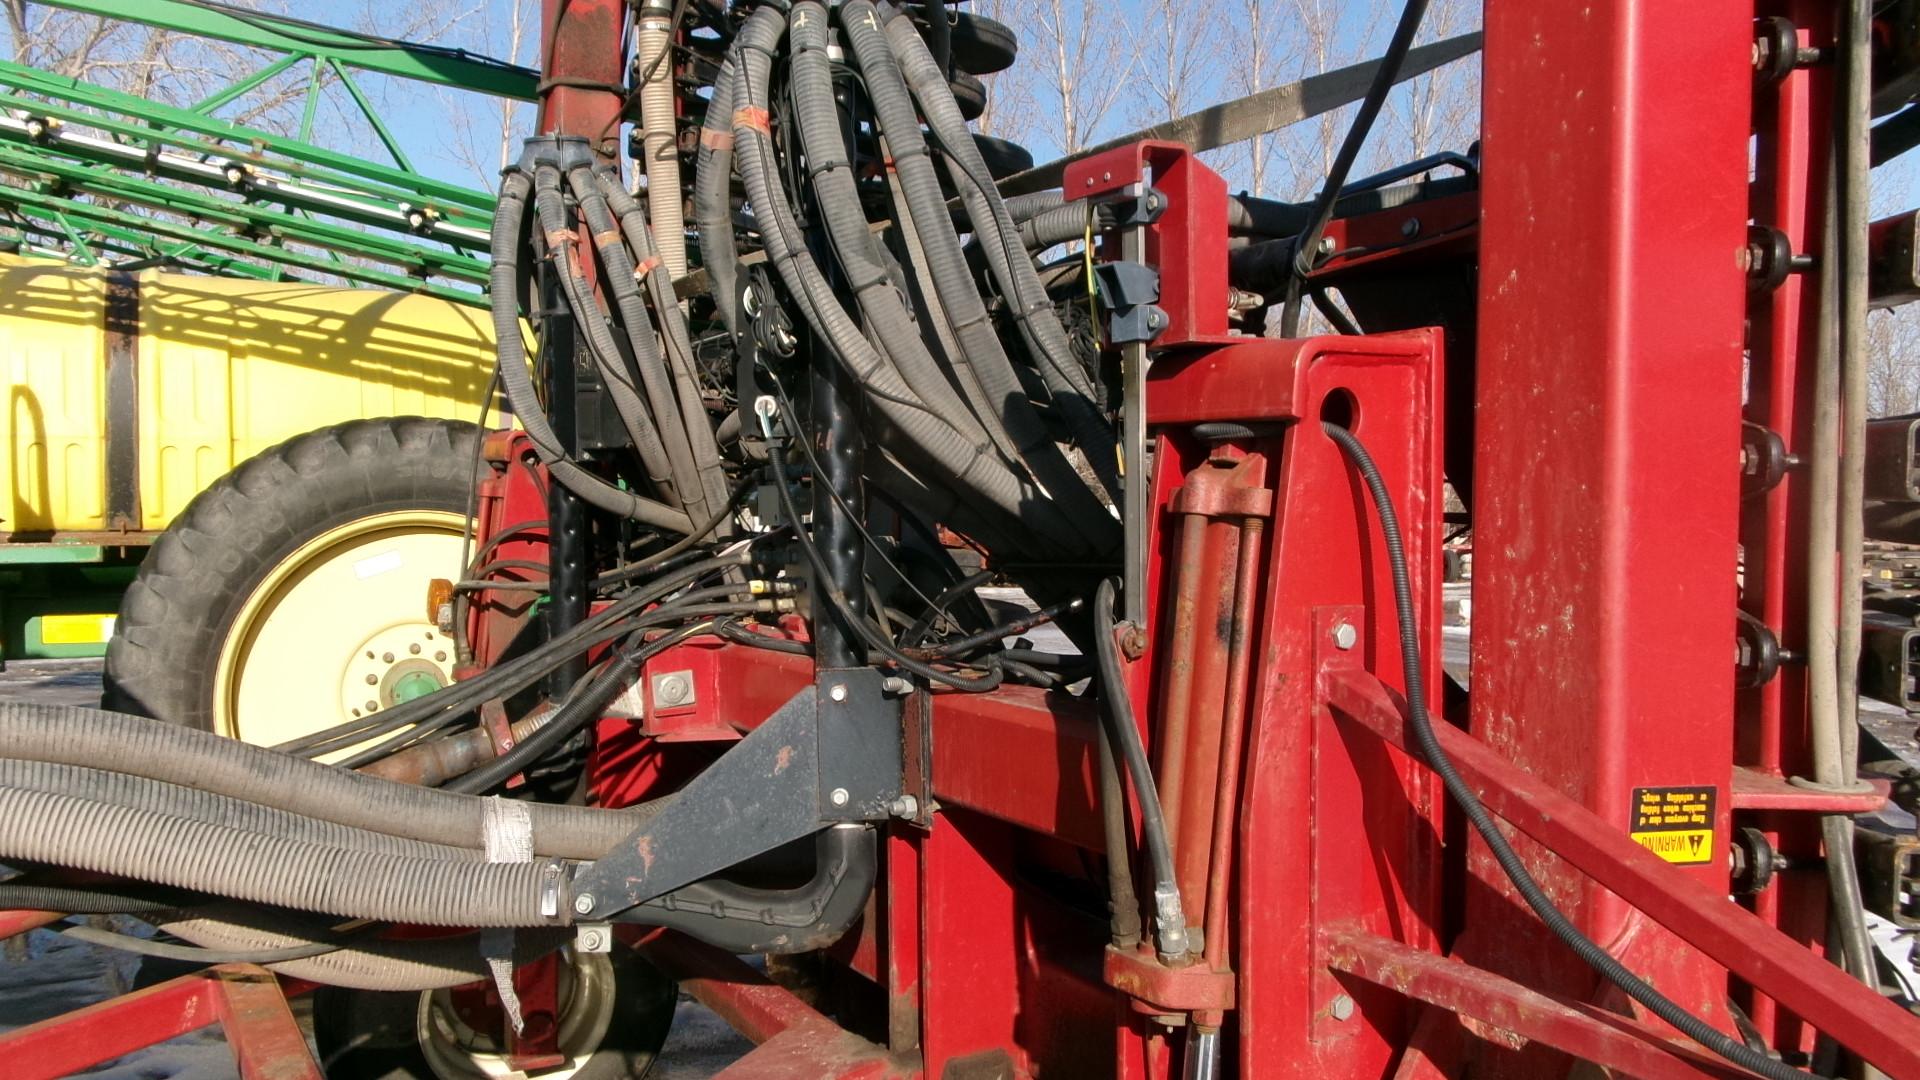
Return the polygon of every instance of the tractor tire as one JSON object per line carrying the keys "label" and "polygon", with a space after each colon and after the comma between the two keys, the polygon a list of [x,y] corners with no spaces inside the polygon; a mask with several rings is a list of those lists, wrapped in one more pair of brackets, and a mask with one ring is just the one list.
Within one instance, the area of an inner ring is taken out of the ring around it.
{"label": "tractor tire", "polygon": [[1031,152],[1021,144],[975,132],[973,138],[988,171],[996,181],[1030,169],[1034,167],[1034,160]]}
{"label": "tractor tire", "polygon": [[[313,1034],[323,1072],[332,1080],[481,1080],[489,1076],[521,1076],[507,1068],[495,1040],[468,1029],[447,990],[421,993],[372,992],[320,987],[313,997]],[[666,1039],[677,1000],[677,987],[632,950],[617,945],[612,953],[584,955],[565,950],[559,990],[559,1046],[570,1060],[558,1069],[537,1073],[541,1080],[610,1080],[642,1077],[652,1065]]]}
{"label": "tractor tire", "polygon": [[250,458],[195,497],[153,546],[126,594],[104,664],[104,705],[269,746],[444,686],[451,679],[452,643],[438,633],[427,606],[431,578],[456,578],[481,430],[472,423],[404,416],[352,421],[298,436]]}

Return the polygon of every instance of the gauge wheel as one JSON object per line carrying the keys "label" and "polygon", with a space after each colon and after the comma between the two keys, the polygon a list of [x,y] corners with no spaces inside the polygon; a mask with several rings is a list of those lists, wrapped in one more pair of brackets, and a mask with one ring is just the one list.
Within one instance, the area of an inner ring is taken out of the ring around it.
{"label": "gauge wheel", "polygon": [[427,596],[433,578],[457,579],[480,428],[452,420],[404,417],[352,421],[301,435],[252,457],[195,497],[153,546],[125,596],[106,658],[103,699],[108,708],[143,714],[262,745],[272,745],[400,704],[452,682],[453,644],[435,624]]}
{"label": "gauge wheel", "polygon": [[[524,1076],[509,1066],[499,1039],[497,1005],[483,1003],[484,991],[468,988],[411,993],[359,991],[324,986],[315,991],[312,1030],[324,1073],[333,1080],[481,1080]],[[642,1077],[653,1064],[668,1033],[678,993],[672,982],[628,948],[618,946],[612,953],[582,954],[566,948],[560,955],[556,981],[559,1050],[566,1060],[557,1068],[536,1072],[538,1080],[606,1080]]]}

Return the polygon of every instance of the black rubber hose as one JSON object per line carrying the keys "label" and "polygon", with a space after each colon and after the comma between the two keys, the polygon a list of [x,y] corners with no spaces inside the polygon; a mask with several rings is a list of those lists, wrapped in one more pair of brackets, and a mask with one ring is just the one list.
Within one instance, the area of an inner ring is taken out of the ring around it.
{"label": "black rubber hose", "polygon": [[1115,578],[1104,578],[1096,591],[1094,602],[1094,634],[1108,736],[1118,745],[1140,809],[1145,844],[1153,869],[1157,948],[1163,959],[1176,960],[1188,953],[1186,918],[1181,903],[1173,848],[1160,798],[1112,639],[1117,625],[1114,618]]}
{"label": "black rubber hose", "polygon": [[1340,425],[1323,421],[1322,429],[1341,449],[1369,488],[1381,526],[1391,575],[1398,624],[1409,725],[1423,757],[1468,818],[1519,893],[1550,930],[1600,976],[1696,1042],[1738,1066],[1777,1080],[1805,1080],[1810,1075],[1773,1059],[1724,1034],[1648,984],[1576,927],[1539,885],[1471,787],[1461,778],[1436,736],[1427,710],[1423,661],[1404,544],[1391,496],[1374,462],[1357,437]]}
{"label": "black rubber hose", "polygon": [[[955,182],[982,239],[981,248],[1007,302],[1007,306],[1075,440],[1113,499],[1121,497],[1115,433],[1098,408],[1096,393],[1074,355],[1067,336],[1028,256],[952,93],[911,22],[895,13],[886,28],[887,37],[915,100],[919,102],[934,135],[958,170]],[[854,0],[846,10],[850,19],[859,8],[874,10],[868,0]]]}
{"label": "black rubber hose", "polygon": [[442,786],[445,790],[474,794],[491,790],[529,767],[588,723],[598,720],[608,704],[630,685],[635,673],[646,660],[691,637],[712,631],[711,621],[679,628],[652,642],[635,641],[617,650],[596,674],[575,689],[546,723],[519,741],[509,752]]}
{"label": "black rubber hose", "polygon": [[[484,799],[390,781],[313,762],[215,734],[140,717],[101,710],[23,702],[0,702],[0,756],[106,769],[197,788],[360,829],[451,846],[485,848],[487,813]],[[533,849],[538,855],[596,859],[656,811],[651,804],[619,810],[526,802],[533,825]]]}
{"label": "black rubber hose", "polygon": [[[611,213],[585,169],[580,170],[593,194],[591,205],[575,194],[575,202],[601,250],[607,285],[620,311],[633,367],[621,350],[582,265],[590,257],[582,254],[570,219],[558,169],[542,165],[535,172],[535,211],[575,325],[640,456],[654,489],[694,519],[710,514],[697,481],[691,450],[664,365],[654,345],[650,322],[632,275],[633,267]],[[639,373],[639,386],[634,385],[634,370]]]}
{"label": "black rubber hose", "polygon": [[[684,312],[672,278],[657,255],[650,225],[638,201],[622,186],[617,171],[610,166],[594,169],[594,177],[618,221],[636,260],[636,272],[644,283],[659,322],[665,328],[662,338],[696,465],[709,503],[718,506],[728,487],[712,415],[708,412],[698,379],[696,359]],[[719,533],[722,537],[732,534],[723,519]]]}
{"label": "black rubber hose", "polygon": [[1107,725],[1101,724],[1096,726],[1102,824],[1108,873],[1110,934],[1113,945],[1118,949],[1127,950],[1134,948],[1141,939],[1142,923],[1128,847],[1128,827],[1124,790]]}
{"label": "black rubber hose", "polygon": [[951,218],[904,75],[886,37],[876,26],[872,4],[852,3],[842,10],[842,23],[848,46],[861,70],[905,197],[912,227],[926,255],[927,268],[959,349],[952,362],[961,387],[984,413],[995,417],[1029,469],[1057,498],[1073,500],[1065,506],[1083,533],[1089,533],[1098,550],[1111,549],[1119,530],[1056,445],[1016,373],[977,290]]}
{"label": "black rubber hose", "polygon": [[902,652],[868,620],[857,617],[851,605],[838,588],[822,554],[800,524],[802,520],[789,489],[784,449],[776,439],[769,443],[769,458],[775,481],[774,486],[783,511],[794,525],[795,533],[814,575],[813,596],[827,600],[846,624],[853,628],[870,647],[901,668],[924,679],[964,691],[983,692],[995,689],[1002,680],[997,668],[980,677],[959,676],[913,658]]}
{"label": "black rubber hose", "polygon": [[1357,158],[1389,92],[1398,80],[1399,73],[1416,36],[1429,0],[1407,0],[1375,75],[1338,150],[1320,191],[1316,194],[1306,225],[1295,240],[1283,307],[1282,336],[1293,337],[1298,335],[1302,282],[1313,269],[1319,243]]}
{"label": "black rubber hose", "polygon": [[[441,926],[536,926],[566,923],[572,914],[565,881],[550,877],[546,863],[460,862],[266,836],[222,825],[85,800],[71,795],[0,788],[0,857],[52,863],[270,905],[339,916]],[[558,895],[558,910],[551,916],[542,915],[543,896],[549,903]]]}
{"label": "black rubber hose", "polygon": [[615,921],[662,926],[678,930],[732,953],[789,954],[818,950],[835,942],[864,910],[877,875],[872,828],[861,825],[837,825],[816,834],[815,871],[807,883],[792,889],[763,889],[712,878],[650,900],[617,916]]}
{"label": "black rubber hose", "polygon": [[502,388],[536,452],[555,480],[598,508],[654,526],[684,533],[693,527],[690,518],[679,510],[619,489],[573,462],[547,419],[530,374],[522,334],[517,293],[520,248],[525,217],[525,203],[532,184],[525,174],[515,169],[504,176],[490,235],[489,299],[496,340],[497,366]]}
{"label": "black rubber hose", "polygon": [[[538,680],[560,663],[605,640],[604,631],[617,621],[627,617],[707,573],[749,565],[754,553],[744,549],[684,566],[634,592],[627,593],[560,636],[476,676],[378,714],[352,720],[271,747],[275,750],[314,758],[414,724],[442,726],[444,722],[464,716],[486,699],[510,695]],[[655,565],[673,557],[664,553],[655,557]]]}
{"label": "black rubber hose", "polygon": [[723,324],[736,339],[740,332],[737,305],[739,258],[733,224],[732,200],[734,64],[730,55],[718,68],[700,134],[692,201],[694,218],[703,265],[708,277],[711,296]]}
{"label": "black rubber hose", "polygon": [[1039,491],[1015,477],[995,456],[982,456],[943,419],[925,409],[848,316],[802,239],[773,160],[774,152],[765,126],[766,90],[771,74],[771,54],[779,42],[786,17],[774,7],[757,7],[738,37],[736,56],[736,145],[740,171],[761,224],[767,253],[816,332],[829,344],[837,359],[866,390],[875,411],[937,463],[944,483],[972,493],[978,502],[1064,544],[1071,544],[1072,527]]}

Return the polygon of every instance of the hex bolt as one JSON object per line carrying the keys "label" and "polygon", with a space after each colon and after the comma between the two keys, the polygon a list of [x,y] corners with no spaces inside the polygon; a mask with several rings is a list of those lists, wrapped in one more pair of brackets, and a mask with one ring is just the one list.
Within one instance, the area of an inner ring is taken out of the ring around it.
{"label": "hex bolt", "polygon": [[917,798],[910,794],[903,794],[890,801],[888,807],[889,811],[893,816],[910,819],[918,816],[919,806]]}
{"label": "hex bolt", "polygon": [[888,676],[883,680],[882,687],[883,692],[896,695],[905,695],[912,692],[914,686],[909,680],[899,676]]}
{"label": "hex bolt", "polygon": [[574,897],[573,908],[577,914],[584,915],[591,913],[595,906],[595,899],[591,893],[582,893]]}
{"label": "hex bolt", "polygon": [[850,799],[850,795],[846,788],[834,788],[829,795],[830,802],[837,807],[845,807],[848,803]]}
{"label": "hex bolt", "polygon": [[602,931],[595,929],[590,929],[582,932],[579,941],[579,951],[586,953],[598,953],[604,951],[606,946]]}
{"label": "hex bolt", "polygon": [[847,700],[848,694],[847,687],[843,684],[835,684],[829,688],[829,696],[832,701],[837,702],[843,702]]}
{"label": "hex bolt", "polygon": [[1411,239],[1420,235],[1421,225],[1419,218],[1415,217],[1406,220],[1401,227],[1401,233],[1404,238]]}
{"label": "hex bolt", "polygon": [[1357,643],[1358,637],[1357,629],[1349,622],[1343,620],[1335,624],[1332,630],[1332,639],[1337,649],[1344,651],[1352,649]]}
{"label": "hex bolt", "polygon": [[1352,998],[1345,994],[1339,994],[1331,1002],[1330,1011],[1333,1018],[1339,1021],[1345,1021],[1351,1018],[1354,1012],[1355,1004]]}

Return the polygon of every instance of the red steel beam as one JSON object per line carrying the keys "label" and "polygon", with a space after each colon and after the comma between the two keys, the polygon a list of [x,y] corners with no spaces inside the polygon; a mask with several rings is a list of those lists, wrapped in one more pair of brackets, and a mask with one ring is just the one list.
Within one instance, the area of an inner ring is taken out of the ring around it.
{"label": "red steel beam", "polygon": [[1364,980],[1512,1034],[1551,1045],[1584,1060],[1620,1070],[1642,1080],[1698,1080],[1703,1077],[1750,1077],[1754,1075],[1704,1054],[1694,1047],[1676,1044],[1630,1018],[1543,994],[1488,971],[1364,932],[1327,935],[1325,945],[1330,966]]}
{"label": "red steel beam", "polygon": [[320,1072],[287,1007],[283,993],[273,975],[252,965],[221,965],[114,998],[0,1035],[0,1075],[13,1080],[51,1080],[199,1029],[217,1021],[223,1023],[245,1080],[320,1080]]}
{"label": "red steel beam", "polygon": [[[1761,990],[1893,1077],[1920,1077],[1920,1020],[1808,951],[1708,885],[1666,863],[1629,838],[1626,832],[1507,760],[1474,736],[1444,723],[1435,725],[1436,736],[1459,773],[1492,811],[1591,880],[1673,932],[1704,955]],[[1411,741],[1400,703],[1375,677],[1363,671],[1329,669],[1321,676],[1328,705],[1403,750]]]}

